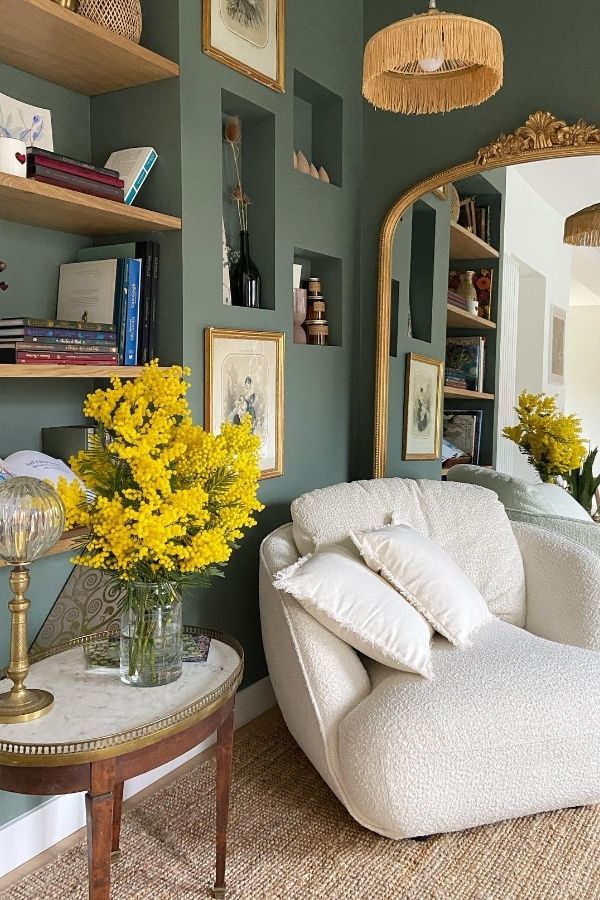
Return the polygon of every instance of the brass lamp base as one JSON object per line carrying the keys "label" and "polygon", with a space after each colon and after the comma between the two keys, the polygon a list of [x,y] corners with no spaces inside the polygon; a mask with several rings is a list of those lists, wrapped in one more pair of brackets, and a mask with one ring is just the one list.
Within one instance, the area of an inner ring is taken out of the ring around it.
{"label": "brass lamp base", "polygon": [[49,712],[54,702],[54,697],[50,692],[40,689],[26,689],[19,693],[10,691],[0,695],[0,724],[7,724],[24,722],[36,719]]}

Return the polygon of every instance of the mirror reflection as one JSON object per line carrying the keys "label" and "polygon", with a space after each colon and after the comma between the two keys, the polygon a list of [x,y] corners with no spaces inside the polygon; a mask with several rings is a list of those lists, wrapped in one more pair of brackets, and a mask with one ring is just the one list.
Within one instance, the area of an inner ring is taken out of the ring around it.
{"label": "mirror reflection", "polygon": [[[595,394],[600,383],[600,363],[594,342],[600,331],[600,248],[568,246],[564,241],[565,218],[600,200],[600,161],[596,156],[536,162],[482,172],[437,192],[424,195],[407,210],[398,223],[393,242],[392,263],[387,475],[406,474],[407,460],[416,461],[415,474],[435,478],[458,461],[487,466],[534,481],[539,477],[517,446],[501,434],[504,428],[515,423],[514,409],[521,393],[556,395],[558,408],[581,417],[584,435],[591,448],[600,445],[600,411]],[[439,418],[436,409],[437,378],[442,398]],[[437,429],[438,423],[443,435],[441,459]]]}

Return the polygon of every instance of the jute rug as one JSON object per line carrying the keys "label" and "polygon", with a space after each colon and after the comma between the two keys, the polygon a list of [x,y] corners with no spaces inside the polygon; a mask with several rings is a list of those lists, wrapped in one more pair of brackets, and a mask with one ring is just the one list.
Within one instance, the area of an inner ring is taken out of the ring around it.
{"label": "jute rug", "polygon": [[[361,828],[348,815],[297,748],[278,717],[246,732],[237,742],[228,865],[228,900],[426,900],[597,900],[600,896],[600,808],[584,808],[537,816],[458,834],[437,836],[425,842],[385,840]],[[207,897],[213,871],[213,794],[214,758],[176,781],[125,814],[123,825],[122,856],[113,867],[113,900],[196,900]],[[79,845],[1,894],[0,900],[82,900],[87,897],[85,844]]]}

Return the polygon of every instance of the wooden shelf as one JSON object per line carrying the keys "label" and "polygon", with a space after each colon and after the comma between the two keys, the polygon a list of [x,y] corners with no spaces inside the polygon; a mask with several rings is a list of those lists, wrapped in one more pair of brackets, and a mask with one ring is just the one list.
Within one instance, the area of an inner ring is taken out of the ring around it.
{"label": "wooden shelf", "polygon": [[447,323],[448,327],[457,328],[465,328],[472,329],[477,328],[496,329],[496,323],[492,322],[481,317],[456,307],[449,303],[447,305]]}
{"label": "wooden shelf", "polygon": [[85,235],[98,234],[123,234],[150,231],[175,231],[181,229],[181,222],[179,218],[76,192],[60,187],[39,183],[31,179],[0,173],[0,219],[66,232]]}
{"label": "wooden shelf", "polygon": [[450,260],[471,259],[499,259],[500,254],[497,250],[457,223],[451,223],[450,238]]}
{"label": "wooden shelf", "polygon": [[144,367],[140,366],[63,365],[41,364],[0,364],[0,378],[108,378],[116,376],[133,378],[142,373]]}
{"label": "wooden shelf", "polygon": [[[77,545],[82,536],[86,534],[86,528],[77,528],[66,532],[64,532],[61,538],[58,542],[45,556],[49,556],[65,552],[72,551]],[[0,559],[0,568],[9,565]]]}
{"label": "wooden shelf", "polygon": [[66,9],[51,0],[1,0],[0,29],[0,62],[84,94],[95,95],[178,76],[180,68],[177,64]]}
{"label": "wooden shelf", "polygon": [[447,386],[444,386],[444,397],[449,398],[477,400],[495,400],[495,395],[493,394],[469,390]]}

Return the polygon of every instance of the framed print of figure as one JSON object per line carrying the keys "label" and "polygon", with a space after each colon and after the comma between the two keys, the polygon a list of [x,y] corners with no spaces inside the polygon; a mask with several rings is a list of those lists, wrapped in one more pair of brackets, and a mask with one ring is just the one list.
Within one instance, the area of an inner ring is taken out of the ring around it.
{"label": "framed print of figure", "polygon": [[443,391],[443,362],[416,354],[408,353],[406,364],[403,447],[403,460],[434,460],[440,458]]}
{"label": "framed print of figure", "polygon": [[218,433],[224,421],[239,424],[245,415],[251,416],[253,432],[261,438],[261,479],[283,475],[283,444],[284,388],[283,377],[284,333],[207,328],[205,332],[205,428],[212,433]]}

